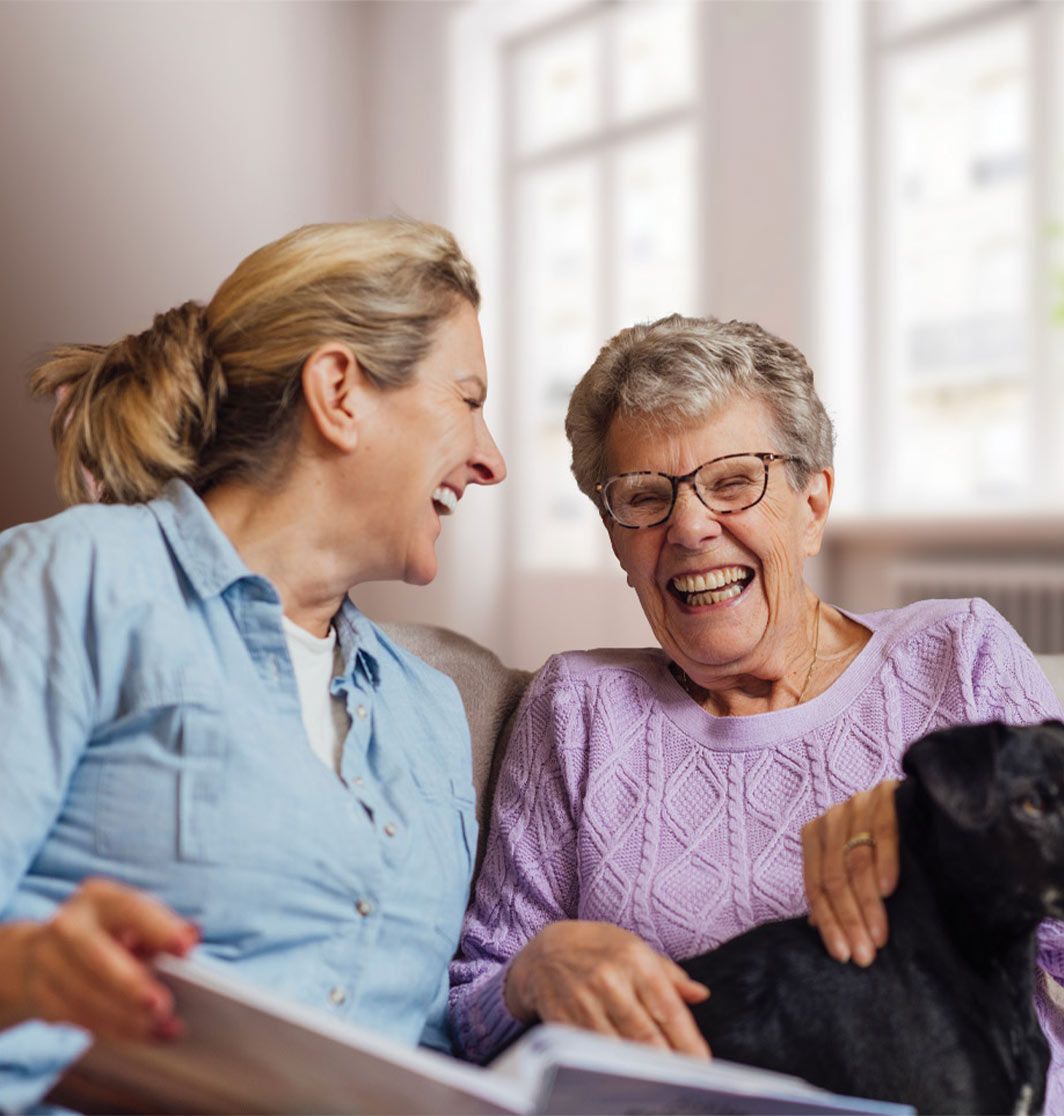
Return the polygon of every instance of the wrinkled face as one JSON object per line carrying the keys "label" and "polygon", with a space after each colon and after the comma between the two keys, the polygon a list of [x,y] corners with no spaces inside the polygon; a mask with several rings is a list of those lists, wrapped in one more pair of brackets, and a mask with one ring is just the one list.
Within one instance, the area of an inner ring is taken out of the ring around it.
{"label": "wrinkled face", "polygon": [[[722,517],[706,509],[688,484],[681,486],[671,518],[660,526],[631,530],[606,519],[612,546],[664,651],[692,677],[706,679],[740,673],[777,678],[791,644],[805,638],[807,610],[802,572],[806,557],[817,552],[827,507],[807,498],[814,487],[830,496],[830,473],[815,474],[805,492],[796,492],[789,486],[784,463],[773,463],[765,497],[751,509]],[[606,446],[609,475],[646,469],[680,476],[714,458],[733,453],[784,452],[768,407],[759,399],[735,398],[712,412],[706,419],[670,433],[639,420],[616,417],[609,429]]]}
{"label": "wrinkled face", "polygon": [[437,574],[435,543],[441,531],[443,519],[455,513],[468,484],[497,484],[506,476],[505,464],[484,420],[483,404],[487,393],[487,373],[476,310],[463,299],[458,309],[437,328],[432,348],[418,367],[413,380],[403,388],[379,392],[370,432],[357,467],[373,476],[375,513],[368,518],[378,536],[374,547],[380,557],[377,578],[400,578],[410,584],[428,584]]}

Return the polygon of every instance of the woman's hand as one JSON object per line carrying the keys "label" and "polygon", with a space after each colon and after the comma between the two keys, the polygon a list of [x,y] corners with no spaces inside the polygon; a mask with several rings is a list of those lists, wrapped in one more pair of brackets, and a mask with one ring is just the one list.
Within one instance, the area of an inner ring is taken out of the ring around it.
{"label": "woman's hand", "polygon": [[505,989],[507,1008],[521,1021],[564,1022],[595,1031],[707,1059],[710,1051],[686,1005],[703,1002],[710,993],[705,986],[690,979],[677,964],[656,952],[634,934],[607,923],[587,921],[563,921],[549,925],[536,935],[511,963]]}
{"label": "woman's hand", "polygon": [[886,912],[881,899],[894,891],[898,877],[898,837],[894,798],[897,780],[888,780],[839,804],[802,828],[805,891],[810,905],[810,922],[817,927],[830,954],[842,963],[851,959],[865,967],[874,960],[876,949],[886,944],[888,933]]}
{"label": "woman's hand", "polygon": [[181,1033],[181,1025],[173,1013],[173,999],[167,988],[154,978],[145,960],[162,951],[182,956],[199,941],[198,929],[149,896],[108,880],[88,879],[45,923],[16,923],[4,929],[0,946],[0,967],[4,972],[0,1021],[7,1025],[31,1019],[74,1024],[104,1037],[123,1039],[172,1038]]}

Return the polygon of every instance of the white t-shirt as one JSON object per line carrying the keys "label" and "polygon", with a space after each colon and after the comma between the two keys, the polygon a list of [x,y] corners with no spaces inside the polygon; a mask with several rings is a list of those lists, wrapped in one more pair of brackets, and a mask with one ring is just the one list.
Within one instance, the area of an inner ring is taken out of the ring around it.
{"label": "white t-shirt", "polygon": [[343,698],[333,697],[330,691],[332,680],[342,672],[343,664],[335,630],[331,626],[327,637],[317,638],[285,617],[282,617],[287,646],[295,673],[301,708],[302,718],[310,745],[315,754],[328,768],[338,774],[343,743],[348,732],[350,721]]}

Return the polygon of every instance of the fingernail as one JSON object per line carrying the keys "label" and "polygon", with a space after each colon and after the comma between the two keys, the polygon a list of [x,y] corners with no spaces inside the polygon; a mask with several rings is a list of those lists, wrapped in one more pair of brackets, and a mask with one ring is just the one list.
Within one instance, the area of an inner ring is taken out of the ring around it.
{"label": "fingernail", "polygon": [[887,937],[887,928],[885,923],[877,919],[872,921],[870,928],[871,937],[874,945],[878,948],[882,947],[886,943]]}
{"label": "fingernail", "polygon": [[862,967],[868,967],[873,962],[875,955],[875,951],[871,946],[863,942],[858,944],[854,951],[854,959],[855,963]]}
{"label": "fingernail", "polygon": [[155,991],[149,991],[141,997],[140,1002],[145,1009],[153,1016],[165,1016],[168,1012],[168,1007],[165,998],[162,993]]}
{"label": "fingernail", "polygon": [[850,952],[846,943],[840,940],[837,940],[833,943],[831,951],[836,960],[842,963],[847,963],[850,959]]}
{"label": "fingernail", "polygon": [[182,956],[198,944],[201,939],[199,927],[190,926],[183,929],[171,941],[165,951]]}
{"label": "fingernail", "polygon": [[182,1021],[176,1017],[170,1017],[156,1024],[153,1030],[153,1035],[158,1039],[165,1041],[172,1041],[184,1036],[185,1032],[185,1027]]}

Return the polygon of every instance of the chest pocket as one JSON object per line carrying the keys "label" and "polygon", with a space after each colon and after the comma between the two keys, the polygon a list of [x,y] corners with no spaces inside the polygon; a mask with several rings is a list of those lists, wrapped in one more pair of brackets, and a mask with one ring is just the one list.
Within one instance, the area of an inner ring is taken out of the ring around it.
{"label": "chest pocket", "polygon": [[220,785],[226,757],[225,734],[219,729],[220,717],[212,705],[217,699],[217,688],[204,673],[188,670],[166,678],[148,673],[126,676],[113,719],[98,729],[76,778],[95,787],[94,840],[97,853],[108,858],[132,862],[157,863],[182,858],[188,843],[187,830],[191,821],[187,805],[189,785]]}
{"label": "chest pocket", "polygon": [[418,873],[423,882],[423,914],[436,932],[446,940],[449,952],[453,952],[467,903],[476,843],[476,822],[472,788],[462,784],[456,779],[436,774],[426,774],[415,767],[413,771],[418,797],[421,830],[420,839],[413,855],[423,859],[424,866]]}

